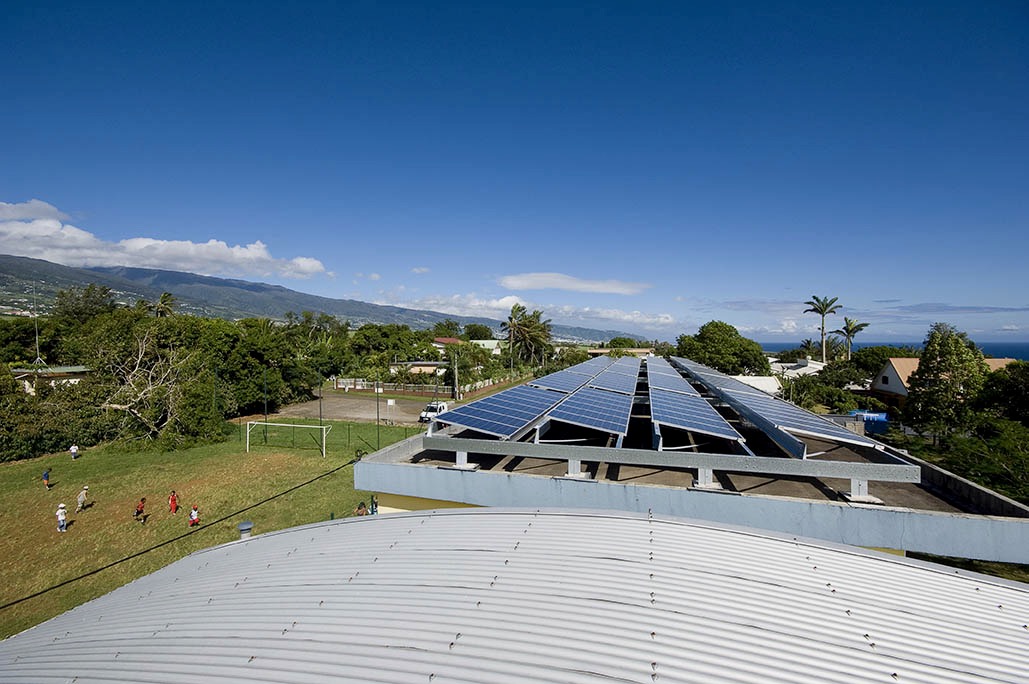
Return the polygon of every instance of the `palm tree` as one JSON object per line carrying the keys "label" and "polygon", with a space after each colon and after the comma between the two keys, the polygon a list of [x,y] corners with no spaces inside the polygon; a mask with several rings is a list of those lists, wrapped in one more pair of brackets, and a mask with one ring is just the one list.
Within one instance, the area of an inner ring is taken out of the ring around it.
{"label": "palm tree", "polygon": [[169,292],[163,292],[158,300],[153,306],[153,310],[156,317],[166,317],[171,316],[174,312],[174,307],[177,299]]}
{"label": "palm tree", "polygon": [[844,326],[840,329],[832,331],[832,333],[842,335],[846,341],[846,356],[847,360],[851,360],[851,352],[854,337],[868,326],[868,323],[860,323],[855,319],[851,319],[845,316],[844,321]]}
{"label": "palm tree", "polygon": [[821,333],[822,363],[826,363],[826,341],[825,316],[836,313],[843,306],[837,303],[838,297],[828,298],[824,298],[813,295],[811,300],[805,302],[809,308],[805,309],[804,313],[812,312],[820,315],[821,319],[821,325],[820,329]]}
{"label": "palm tree", "polygon": [[808,358],[815,353],[818,349],[818,345],[814,341],[809,338],[805,338],[801,343],[799,348]]}
{"label": "palm tree", "polygon": [[509,317],[507,321],[501,324],[501,331],[507,335],[509,344],[509,352],[511,356],[511,370],[514,371],[514,363],[516,352],[516,340],[520,340],[524,333],[524,325],[527,314],[527,310],[525,306],[520,304],[513,304]]}

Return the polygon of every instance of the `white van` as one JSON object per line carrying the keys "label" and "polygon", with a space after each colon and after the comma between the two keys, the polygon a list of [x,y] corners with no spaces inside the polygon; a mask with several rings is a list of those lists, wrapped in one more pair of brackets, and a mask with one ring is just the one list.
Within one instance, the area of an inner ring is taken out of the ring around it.
{"label": "white van", "polygon": [[438,415],[447,411],[448,409],[448,403],[444,401],[430,401],[419,415],[419,422],[424,423],[430,422],[432,420]]}

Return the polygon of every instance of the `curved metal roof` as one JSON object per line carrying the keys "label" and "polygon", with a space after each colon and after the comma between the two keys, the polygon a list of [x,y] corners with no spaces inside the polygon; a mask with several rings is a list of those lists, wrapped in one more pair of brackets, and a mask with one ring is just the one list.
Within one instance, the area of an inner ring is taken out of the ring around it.
{"label": "curved metal roof", "polygon": [[383,682],[778,682],[1024,682],[1029,668],[1029,586],[845,547],[682,520],[624,513],[467,509],[349,519],[266,534],[202,551],[0,643],[0,680],[7,682]]}

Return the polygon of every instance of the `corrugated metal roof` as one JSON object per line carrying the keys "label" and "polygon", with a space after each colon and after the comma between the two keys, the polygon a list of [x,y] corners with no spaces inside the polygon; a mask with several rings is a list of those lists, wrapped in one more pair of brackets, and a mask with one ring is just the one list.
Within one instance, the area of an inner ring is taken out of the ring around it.
{"label": "corrugated metal roof", "polygon": [[622,513],[480,509],[379,516],[306,526],[217,547],[193,555],[0,644],[0,680],[7,682],[252,682],[708,682],[1026,682],[1029,667],[1029,587],[850,548],[688,521]]}

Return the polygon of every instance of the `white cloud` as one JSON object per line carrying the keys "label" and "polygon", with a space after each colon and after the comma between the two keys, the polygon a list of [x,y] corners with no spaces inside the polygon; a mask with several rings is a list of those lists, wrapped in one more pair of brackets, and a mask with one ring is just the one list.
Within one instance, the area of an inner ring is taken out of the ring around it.
{"label": "white cloud", "polygon": [[528,290],[551,289],[602,294],[614,294],[631,295],[638,294],[651,287],[649,284],[624,282],[615,280],[586,280],[559,273],[525,273],[503,276],[499,280],[499,284],[507,289],[516,290]]}
{"label": "white cloud", "polygon": [[367,276],[369,280],[373,281],[377,281],[381,279],[381,275],[377,273],[371,273]]}
{"label": "white cloud", "polygon": [[531,306],[516,296],[509,296],[498,298],[482,298],[474,294],[467,295],[433,296],[413,300],[401,300],[392,297],[375,303],[436,311],[449,314],[474,317],[485,317],[503,320],[507,317],[515,304],[522,304],[531,310]]}
{"label": "white cloud", "polygon": [[424,274],[430,272],[430,268],[426,267],[415,267],[411,269],[411,273],[418,274]]}
{"label": "white cloud", "polygon": [[0,220],[55,219],[60,221],[67,220],[68,216],[51,205],[38,199],[33,199],[27,202],[15,204],[0,202]]}
{"label": "white cloud", "polygon": [[677,325],[676,319],[670,314],[654,314],[637,311],[624,311],[617,309],[599,309],[588,307],[546,305],[530,302],[514,295],[497,298],[484,298],[475,294],[425,297],[413,301],[399,298],[401,292],[395,290],[390,293],[379,293],[383,298],[374,303],[437,311],[442,313],[462,316],[483,317],[505,320],[510,313],[512,306],[519,304],[530,310],[539,309],[544,312],[544,318],[550,318],[554,323],[587,327],[607,327],[630,326],[635,329],[666,331]]}
{"label": "white cloud", "polygon": [[326,271],[320,260],[308,257],[285,259],[273,257],[265,244],[259,241],[246,245],[229,245],[223,241],[212,240],[202,243],[180,240],[166,240],[143,237],[128,238],[117,242],[107,242],[84,230],[63,221],[69,218],[53,206],[37,200],[19,204],[0,203],[0,242],[5,252],[16,255],[37,258],[69,266],[126,266],[188,271],[205,275],[304,278]]}

